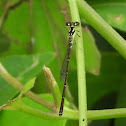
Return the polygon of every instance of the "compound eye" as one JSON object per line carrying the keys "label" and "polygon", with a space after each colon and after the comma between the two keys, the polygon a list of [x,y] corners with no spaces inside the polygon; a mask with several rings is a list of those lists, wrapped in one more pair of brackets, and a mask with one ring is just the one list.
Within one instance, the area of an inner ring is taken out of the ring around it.
{"label": "compound eye", "polygon": [[67,26],[71,26],[71,22],[67,22],[66,25]]}
{"label": "compound eye", "polygon": [[77,26],[81,23],[78,22],[74,22],[74,26]]}

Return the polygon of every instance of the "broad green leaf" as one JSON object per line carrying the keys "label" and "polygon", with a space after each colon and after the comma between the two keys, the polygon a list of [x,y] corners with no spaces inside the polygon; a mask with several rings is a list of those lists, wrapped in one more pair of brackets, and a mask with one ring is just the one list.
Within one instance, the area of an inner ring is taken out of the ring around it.
{"label": "broad green leaf", "polygon": [[[87,86],[88,109],[91,109],[94,104],[100,99],[104,96],[105,96],[115,91],[118,91],[119,87],[123,82],[124,77],[126,72],[125,70],[126,62],[121,56],[116,53],[102,53],[101,70],[100,74],[97,76],[92,75],[87,73],[86,75],[87,79],[86,78]],[[77,90],[78,92],[77,79],[77,72],[74,70],[70,70],[69,73],[68,80],[69,88],[72,94],[73,102],[74,102],[77,107],[78,105],[78,95]]]}
{"label": "broad green leaf", "polygon": [[[13,6],[14,5],[15,5],[20,1],[18,0],[4,0],[0,1],[0,30],[1,28],[6,20],[6,19],[8,12],[9,8]],[[0,53],[3,52],[7,51],[9,48],[10,44],[10,40],[7,35],[6,33],[6,35],[2,33],[2,29],[0,32],[0,45],[1,49],[0,47]]]}
{"label": "broad green leaf", "polygon": [[[33,1],[33,2],[32,6],[29,1],[22,1],[22,3],[10,10],[7,18],[4,24],[2,32],[4,33],[4,35],[8,37],[10,41],[10,46],[8,52],[4,54],[6,55],[14,55],[32,53],[37,53],[51,51],[55,51],[58,58],[58,60],[54,60],[52,64],[53,65],[50,65],[52,71],[58,82],[60,82],[59,79],[60,68],[61,60],[60,60],[65,52],[66,48],[65,43],[67,43],[66,35],[67,33],[65,23],[64,15],[61,10],[58,6],[58,2],[56,1],[36,0],[38,1]],[[43,85],[40,86],[43,87]]]}
{"label": "broad green leaf", "polygon": [[104,120],[95,120],[91,122],[90,126],[102,126],[100,125],[105,126],[113,126],[111,124],[111,120],[106,120],[108,119]]}
{"label": "broad green leaf", "polygon": [[8,0],[3,0],[1,1],[0,2],[0,29],[1,27],[1,26],[8,11],[9,7],[10,7],[18,3],[20,0],[10,0],[12,1]]}
{"label": "broad green leaf", "polygon": [[87,75],[87,89],[88,103],[88,107],[91,108],[93,104],[101,98],[113,92],[118,91],[119,86],[123,83],[123,79],[126,72],[125,69],[126,64],[126,60],[118,54],[116,53],[104,53],[102,54],[101,67],[101,71],[100,75],[95,77],[92,75]]}
{"label": "broad green leaf", "polygon": [[[119,108],[126,108],[126,89],[125,91],[126,87],[126,75],[125,73],[123,80],[124,78],[123,83],[122,82],[119,88],[118,87],[119,90],[117,100],[116,107]],[[126,118],[122,118],[118,119],[115,119],[115,126],[125,126],[126,124]]]}
{"label": "broad green leaf", "polygon": [[2,32],[6,35],[7,35],[11,42],[10,49],[9,47],[8,55],[17,54],[15,55],[20,54],[24,54],[28,53],[29,50],[27,49],[30,49],[30,41],[29,24],[30,17],[29,14],[29,6],[28,2],[22,2],[22,3],[18,5],[20,6],[15,6],[15,8],[9,11],[8,17],[7,18],[5,22],[4,23],[3,29]]}
{"label": "broad green leaf", "polygon": [[92,34],[89,30],[88,27],[86,27],[83,29],[83,33],[84,47],[85,61],[86,72],[87,70],[90,74],[91,73],[95,75],[98,75],[100,71],[101,57],[100,53],[95,44],[95,40]]}
{"label": "broad green leaf", "polygon": [[4,109],[13,110],[13,109],[16,110],[16,106],[18,106],[23,105],[22,101],[18,99],[22,99],[20,98],[26,93],[34,86],[35,80],[37,78],[34,78],[32,79],[25,84],[27,85],[25,85],[23,90],[21,92],[18,97],[14,98],[14,99],[9,101],[8,103],[1,106],[0,105],[0,110]]}
{"label": "broad green leaf", "polygon": [[49,1],[43,0],[44,1],[39,0],[37,1],[33,1],[33,30],[36,32],[33,32],[35,42],[34,45],[34,51],[36,52],[41,51],[45,51],[49,50],[53,51],[58,49],[62,49],[62,50],[64,49],[59,46],[63,45],[66,41],[66,28],[65,23],[64,16],[61,11],[59,7],[58,9],[58,3],[56,1],[48,0]]}
{"label": "broad green leaf", "polygon": [[3,1],[0,1],[0,29],[3,22],[3,20],[5,15],[4,14],[6,13],[4,13],[6,10],[5,5],[5,1],[1,2]]}
{"label": "broad green leaf", "polygon": [[[9,50],[8,55],[17,54],[22,54],[30,52],[31,53],[35,52],[35,53],[47,51],[53,51],[56,49],[57,51],[59,47],[57,46],[62,45],[66,42],[66,28],[63,14],[58,7],[58,3],[60,2],[54,1],[38,0],[33,2],[32,6],[29,0],[27,3],[26,1],[22,1],[21,4],[20,4],[10,11],[9,12],[8,17],[5,22],[4,24],[3,31],[9,38],[11,41],[11,45]],[[29,5],[30,3],[30,7]]]}
{"label": "broad green leaf", "polygon": [[[18,80],[23,83],[21,84],[26,84],[29,80],[36,76],[42,69],[43,65],[47,65],[48,64],[53,60],[54,56],[54,54],[52,53],[46,53],[42,54],[34,55],[24,56],[26,55],[22,56],[18,56],[8,57],[1,59],[1,61],[3,65],[11,75],[18,79]],[[9,85],[4,79],[0,77],[0,105],[7,103],[7,101],[11,99],[16,95],[18,91]]]}
{"label": "broad green leaf", "polygon": [[112,26],[120,30],[125,31],[126,31],[126,10],[125,12],[126,5],[126,1],[124,0],[110,0],[108,1],[105,0],[101,1],[89,1],[89,3],[96,11],[97,12]]}
{"label": "broad green leaf", "polygon": [[68,120],[65,126],[79,126],[79,121],[77,120]]}
{"label": "broad green leaf", "polygon": [[[43,0],[36,0],[38,1],[33,1],[33,11],[32,9],[33,15],[33,31],[34,45],[33,52],[37,52],[50,51],[55,51],[57,58],[57,59],[53,61],[53,63],[48,67],[50,67],[52,72],[58,83],[60,83],[60,66],[62,63],[64,56],[65,52],[66,54],[67,44],[65,44],[69,41],[66,39],[68,35],[67,27],[65,26],[65,22],[64,15],[59,7],[59,5],[57,1],[47,0],[49,1]],[[41,81],[41,77],[40,79],[36,78]],[[64,9],[67,9],[67,5],[66,8]],[[41,87],[43,87],[42,85]]]}
{"label": "broad green leaf", "polygon": [[45,93],[49,91],[49,89],[47,87],[47,83],[45,79],[45,76],[42,70],[37,76],[36,81],[35,79],[35,84],[33,88],[31,90],[37,94]]}
{"label": "broad green leaf", "polygon": [[6,36],[0,32],[0,54],[8,50],[9,46],[10,46],[10,42],[9,38],[6,37],[8,36]]}
{"label": "broad green leaf", "polygon": [[[73,47],[74,49],[75,47],[74,46],[77,46],[76,48],[80,48],[79,49],[83,52],[82,53],[84,52],[85,58],[85,65],[86,71],[95,75],[98,75],[100,71],[101,60],[101,56],[99,51],[95,43],[95,41],[94,37],[88,28],[89,27],[85,27],[84,29],[83,27],[83,37],[84,45],[84,49],[83,51],[81,47],[78,47],[78,45],[77,43],[73,45]],[[71,54],[70,67],[76,69],[76,60],[75,55],[76,55],[73,51],[72,49]],[[75,39],[74,43],[76,41]]]}
{"label": "broad green leaf", "polygon": [[12,1],[8,0],[2,0],[1,2],[0,0],[0,5],[4,5],[5,4],[9,7],[14,5],[18,3],[19,2],[21,1],[19,0],[10,0]]}
{"label": "broad green leaf", "polygon": [[[6,125],[15,126],[22,126],[23,123],[23,126],[33,126],[38,125],[53,126],[64,126],[66,122],[65,118],[64,120],[45,120],[29,114],[27,113],[20,112],[14,111],[3,111],[3,112],[0,119],[0,125],[3,126],[8,126]],[[32,107],[33,107],[42,111],[47,111],[47,109],[40,105],[27,98],[23,98],[23,100],[26,104],[31,106]],[[51,100],[52,102],[53,97],[50,95],[41,95],[41,97],[46,98],[44,99]]]}

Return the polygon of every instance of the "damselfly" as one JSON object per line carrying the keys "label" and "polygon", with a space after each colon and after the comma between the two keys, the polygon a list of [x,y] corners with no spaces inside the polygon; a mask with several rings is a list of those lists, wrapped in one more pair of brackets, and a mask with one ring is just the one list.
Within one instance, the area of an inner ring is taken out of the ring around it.
{"label": "damselfly", "polygon": [[[73,43],[74,33],[75,35],[75,29],[73,29],[81,23],[78,22],[68,22],[67,21],[66,26],[69,26],[70,27],[69,34],[69,40],[67,52],[64,60],[63,63],[60,74],[61,79],[63,80],[64,84],[63,90],[61,103],[59,112],[59,116],[62,116],[63,112],[64,103],[65,93],[67,81],[68,74],[69,68],[70,54]],[[78,33],[77,35],[79,36]]]}

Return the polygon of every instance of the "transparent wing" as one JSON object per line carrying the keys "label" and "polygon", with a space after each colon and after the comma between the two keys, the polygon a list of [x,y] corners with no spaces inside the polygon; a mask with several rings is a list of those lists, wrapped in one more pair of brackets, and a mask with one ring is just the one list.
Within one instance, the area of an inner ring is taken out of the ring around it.
{"label": "transparent wing", "polygon": [[67,51],[65,57],[63,61],[60,73],[60,79],[64,82],[66,74],[67,65],[68,53],[69,53],[67,49]]}

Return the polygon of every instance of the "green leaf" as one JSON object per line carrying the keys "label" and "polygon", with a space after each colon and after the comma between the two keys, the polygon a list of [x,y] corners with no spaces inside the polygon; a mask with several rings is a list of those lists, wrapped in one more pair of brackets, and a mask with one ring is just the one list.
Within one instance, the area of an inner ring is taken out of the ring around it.
{"label": "green leaf", "polygon": [[47,85],[47,83],[45,79],[45,76],[42,70],[37,76],[35,81],[35,85],[34,86],[31,90],[37,94],[45,93],[49,91],[49,88],[48,90],[46,83]]}
{"label": "green leaf", "polygon": [[[122,82],[119,88],[118,87],[119,91],[118,89],[118,95],[116,105],[117,108],[125,108],[126,106],[126,89],[125,91],[126,87],[126,75],[125,73],[123,80],[123,84]],[[118,119],[115,119],[115,126],[122,126],[126,125],[126,118],[122,118]]]}
{"label": "green leaf", "polygon": [[103,97],[113,92],[118,91],[119,86],[123,83],[123,78],[126,72],[125,69],[126,63],[125,59],[118,54],[116,53],[103,53],[102,56],[102,58],[101,71],[99,76],[87,75],[87,91],[88,103],[88,107],[90,108],[99,100]]}
{"label": "green leaf", "polygon": [[66,28],[65,23],[64,16],[61,12],[60,8],[58,8],[58,2],[50,0],[49,1],[43,0],[44,1],[39,0],[37,1],[33,1],[33,31],[36,31],[34,32],[33,33],[35,41],[34,46],[34,52],[43,51],[43,50],[45,51],[49,50],[54,51],[54,49],[58,51],[58,48],[60,51],[60,49],[64,50],[61,47],[62,44],[63,46],[66,41]]}
{"label": "green leaf", "polygon": [[10,42],[9,38],[0,32],[0,48],[1,46],[0,50],[0,54],[8,50],[10,45]]}
{"label": "green leaf", "polygon": [[84,43],[84,47],[85,51],[84,49],[85,57],[85,62],[86,72],[87,70],[90,74],[91,73],[95,75],[98,75],[100,71],[101,57],[100,53],[95,44],[95,40],[92,34],[89,30],[88,27],[85,27],[83,30],[83,37]]}
{"label": "green leaf", "polygon": [[0,3],[0,5],[4,5],[5,4],[9,7],[14,5],[18,3],[19,2],[21,1],[19,0],[10,0],[12,1],[8,0],[2,0]]}
{"label": "green leaf", "polygon": [[20,0],[10,0],[12,1],[8,0],[4,0],[0,1],[0,28],[1,28],[3,23],[4,23],[6,16],[8,13],[9,8],[21,2]]}
{"label": "green leaf", "polygon": [[108,1],[104,0],[102,1],[98,1],[92,2],[94,1],[89,1],[89,3],[96,11],[97,12],[112,26],[120,30],[125,31],[126,31],[126,24],[125,26],[126,19],[126,15],[125,11],[126,5],[126,1],[124,0],[112,0]]}
{"label": "green leaf", "polygon": [[[3,65],[11,75],[15,77],[20,81],[23,83],[21,84],[26,84],[29,80],[36,76],[42,69],[43,65],[46,65],[50,63],[54,58],[54,54],[52,53],[45,53],[43,54],[31,55],[27,56],[23,55],[25,56],[18,56],[8,57],[1,59],[1,61]],[[0,99],[3,99],[1,100],[0,101],[0,105],[7,103],[7,101],[11,99],[16,95],[18,91],[12,87],[6,82],[5,81],[4,79],[0,77]]]}
{"label": "green leaf", "polygon": [[[33,18],[32,23],[33,21],[32,32],[33,30],[34,45],[33,52],[37,52],[50,51],[55,51],[56,55],[57,55],[57,59],[52,62],[49,67],[50,67],[52,72],[58,83],[60,83],[61,82],[59,78],[60,72],[60,66],[62,63],[64,56],[66,52],[67,46],[68,41],[67,36],[68,33],[67,28],[65,25],[65,22],[64,15],[59,7],[59,1],[55,1],[49,0],[50,1],[42,0],[36,0],[38,1],[33,1],[33,6],[32,10],[33,14],[32,16]],[[40,79],[36,78],[41,81],[41,77]],[[67,7],[67,5],[65,9],[66,11]],[[40,86],[43,87],[43,86],[44,85]],[[65,2],[64,0],[63,3]]]}
{"label": "green leaf", "polygon": [[[79,48],[77,42],[76,45],[73,46],[77,46],[80,50],[82,50],[82,54],[84,50],[85,59],[85,65],[86,71],[95,75],[98,75],[100,71],[101,59],[101,55],[95,43],[95,40],[92,34],[88,28],[89,27],[85,27],[84,29],[83,27],[83,35],[84,45],[84,49],[83,51],[80,46]],[[73,68],[76,69],[76,61],[75,54],[72,49],[71,54],[70,66],[73,70]]]}
{"label": "green leaf", "polygon": [[[14,55],[23,54],[27,54],[29,50],[28,50],[30,47],[30,41],[29,24],[30,17],[29,14],[29,6],[28,2],[23,2],[17,6],[15,6],[15,8],[10,11],[9,12],[7,20],[4,23],[4,24],[2,32],[10,39],[11,43],[10,47],[8,51],[8,55],[16,54]],[[12,4],[11,1],[10,4]]]}
{"label": "green leaf", "polygon": [[35,81],[36,78],[34,78],[32,79],[26,83],[26,84],[24,88],[21,92],[18,97],[14,98],[14,99],[9,101],[8,103],[1,106],[0,105],[0,110],[5,109],[14,110],[12,109],[16,110],[16,107],[21,105],[22,107],[23,104],[21,100],[19,100],[23,95],[24,94],[28,92],[34,85]]}
{"label": "green leaf", "polygon": [[[65,25],[65,22],[64,15],[59,7],[59,1],[55,1],[49,0],[50,1],[42,0],[36,0],[38,1],[33,1],[33,5],[32,3],[26,1],[22,1],[22,3],[14,8],[10,11],[9,12],[8,17],[4,23],[3,29],[3,33],[9,38],[10,42],[9,49],[7,53],[5,53],[5,57],[7,55],[15,55],[22,54],[37,53],[51,51],[56,53],[58,59],[54,60],[52,64],[50,67],[54,75],[58,82],[60,82],[59,76],[60,70],[60,65],[62,61],[61,59],[64,55],[67,47],[66,44],[68,40],[66,39],[67,37],[67,29]],[[67,9],[67,8],[68,7],[64,8]]]}
{"label": "green leaf", "polygon": [[[33,126],[38,125],[53,126],[64,126],[66,122],[65,118],[64,120],[45,120],[29,114],[27,113],[20,112],[16,111],[3,111],[3,112],[0,119],[0,125],[3,126],[7,126],[9,122],[9,125],[12,126],[22,126],[23,123],[23,126]],[[23,98],[23,101],[28,105],[35,108],[43,111],[47,111],[47,108],[44,107],[38,104],[27,98]],[[53,97],[50,95],[42,95],[40,96],[48,100],[53,100]],[[18,117],[20,118],[17,118]]]}
{"label": "green leaf", "polygon": [[[97,76],[95,76],[90,74],[86,74],[87,87],[88,109],[91,109],[94,104],[100,99],[105,96],[113,92],[118,91],[119,87],[123,82],[123,79],[125,75],[126,71],[125,72],[126,67],[126,63],[125,59],[122,58],[119,54],[115,53],[102,53],[101,71],[99,75]],[[78,89],[76,75],[77,77],[77,72],[75,70],[71,70],[69,71],[68,82],[69,85],[68,85],[73,97],[72,98],[74,99],[72,99],[76,106],[78,106],[78,92],[77,94]]]}
{"label": "green leaf", "polygon": [[[58,2],[54,1],[43,1],[39,0],[37,1],[33,1],[33,3],[31,6],[30,2],[26,2],[24,1],[19,5],[10,11],[7,19],[4,24],[3,31],[9,38],[11,40],[11,44],[8,53],[8,55],[21,54],[34,53],[32,52],[39,53],[45,51],[55,51],[53,50],[64,44],[64,40],[66,43],[66,28],[65,24],[64,15],[59,10],[58,6]],[[30,7],[29,5],[30,3]]]}
{"label": "green leaf", "polygon": [[79,121],[77,120],[68,120],[65,126],[79,126]]}
{"label": "green leaf", "polygon": [[34,86],[35,80],[37,78],[34,78],[32,79],[26,83],[25,87],[24,88],[22,92],[21,90],[21,94],[24,94],[28,91]]}

